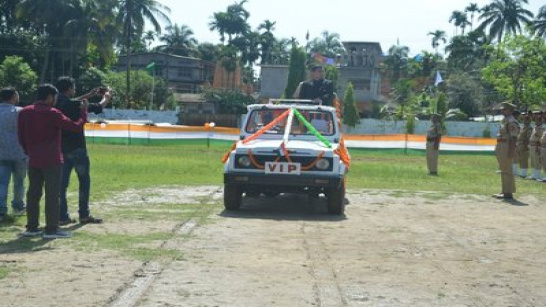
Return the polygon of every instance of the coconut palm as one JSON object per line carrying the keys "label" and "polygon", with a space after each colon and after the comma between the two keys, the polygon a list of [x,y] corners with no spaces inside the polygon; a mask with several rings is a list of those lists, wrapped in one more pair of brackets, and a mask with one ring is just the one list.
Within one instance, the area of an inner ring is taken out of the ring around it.
{"label": "coconut palm", "polygon": [[275,42],[275,38],[272,32],[275,28],[276,23],[269,20],[266,20],[258,26],[258,30],[264,30],[264,32],[260,34],[261,46],[261,64],[266,64],[271,61],[271,50]]}
{"label": "coconut palm", "polygon": [[165,44],[159,47],[159,50],[177,55],[184,56],[190,56],[194,54],[198,43],[197,39],[193,38],[194,32],[186,25],[180,25],[175,24],[174,26],[169,26],[165,29],[169,32],[158,39]]}
{"label": "coconut palm", "polygon": [[[135,36],[135,34],[139,36],[143,33],[146,20],[150,22],[154,28],[156,32],[160,33],[162,29],[159,20],[165,21],[170,25],[170,20],[166,13],[166,12],[170,12],[170,9],[162,4],[155,0],[119,0],[119,9],[117,19],[117,23],[122,26],[122,30],[125,50],[126,52],[126,79],[127,93],[130,93],[131,50],[132,42]],[[127,106],[129,106],[130,100],[129,94],[127,97],[128,101],[126,101]]]}
{"label": "coconut palm", "polygon": [[388,74],[391,76],[393,83],[398,81],[406,74],[408,59],[409,51],[409,47],[397,44],[390,47],[388,51],[388,55],[385,57],[384,64]]}
{"label": "coconut palm", "polygon": [[475,13],[477,13],[481,11],[481,10],[478,5],[479,4],[474,3],[470,3],[465,9],[465,12],[470,13],[471,19],[470,21],[471,31],[473,30],[474,21],[474,17]]}
{"label": "coconut palm", "polygon": [[533,29],[534,33],[538,36],[546,37],[546,4],[539,9],[539,12],[536,17],[533,23]]}
{"label": "coconut palm", "polygon": [[437,31],[427,33],[430,36],[432,36],[432,47],[435,48],[436,54],[438,54],[438,48],[441,40],[444,44],[448,41],[446,39],[446,35],[445,31],[441,30],[435,30]]}
{"label": "coconut palm", "polygon": [[218,31],[218,32],[220,36],[220,40],[223,44],[225,41],[225,35],[227,31],[229,21],[228,14],[225,12],[217,12],[213,14],[211,23],[210,21],[209,24],[209,29],[212,31]]}
{"label": "coconut palm", "polygon": [[461,11],[454,11],[451,16],[449,20],[449,22],[454,24],[455,28],[455,33],[457,36],[458,32],[458,28],[462,28],[462,33],[464,36],[465,29],[469,24],[466,13]]}
{"label": "coconut palm", "polygon": [[497,42],[501,42],[505,34],[509,33],[516,34],[522,32],[522,24],[527,24],[531,23],[533,17],[533,13],[523,7],[523,4],[527,4],[528,0],[493,0],[493,2],[486,6],[479,18],[479,20],[483,20],[477,29],[485,31],[486,28],[489,28],[488,34],[490,40],[496,38]]}
{"label": "coconut palm", "polygon": [[321,33],[321,37],[315,38],[310,42],[308,44],[308,48],[306,48],[312,52],[320,53],[325,56],[330,58],[334,58],[337,54],[341,54],[343,51],[343,47],[340,41],[340,35],[336,33],[331,33],[326,30]]}

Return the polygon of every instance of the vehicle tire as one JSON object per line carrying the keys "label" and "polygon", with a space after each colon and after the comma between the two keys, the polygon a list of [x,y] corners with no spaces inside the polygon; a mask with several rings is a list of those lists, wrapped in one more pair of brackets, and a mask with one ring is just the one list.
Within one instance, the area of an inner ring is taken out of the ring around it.
{"label": "vehicle tire", "polygon": [[344,180],[342,180],[340,185],[338,188],[330,189],[327,194],[327,209],[329,214],[340,215],[344,214],[345,206],[344,197],[345,199],[345,187]]}
{"label": "vehicle tire", "polygon": [[280,193],[276,192],[264,192],[263,194],[268,198],[273,198],[277,197]]}
{"label": "vehicle tire", "polygon": [[224,187],[224,206],[226,210],[237,210],[240,208],[242,200],[242,190],[238,187],[235,185],[229,184],[225,184]]}

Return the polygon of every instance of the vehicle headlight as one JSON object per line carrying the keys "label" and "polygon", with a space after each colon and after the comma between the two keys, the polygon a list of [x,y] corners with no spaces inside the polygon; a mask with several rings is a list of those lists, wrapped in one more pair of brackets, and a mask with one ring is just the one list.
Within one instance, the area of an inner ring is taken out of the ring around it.
{"label": "vehicle headlight", "polygon": [[330,164],[329,160],[322,158],[315,165],[317,169],[322,170],[327,170],[329,168]]}
{"label": "vehicle headlight", "polygon": [[251,162],[248,156],[240,156],[237,161],[239,165],[240,165],[244,167],[250,167],[251,163]]}

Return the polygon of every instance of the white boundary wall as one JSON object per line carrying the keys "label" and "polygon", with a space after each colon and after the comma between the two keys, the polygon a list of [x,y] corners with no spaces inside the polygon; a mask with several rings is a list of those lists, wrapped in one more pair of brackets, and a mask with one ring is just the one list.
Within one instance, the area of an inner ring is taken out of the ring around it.
{"label": "white boundary wall", "polygon": [[[111,120],[130,120],[139,121],[148,120],[157,123],[165,123],[176,124],[178,121],[177,111],[156,111],[134,110],[121,110],[105,109],[105,113],[97,115],[90,114],[90,120],[100,119]],[[345,132],[351,134],[401,134],[405,133],[405,121],[380,120],[374,119],[361,119],[361,123],[353,129],[344,128]],[[488,125],[491,132],[491,136],[495,137],[499,129],[499,123],[490,123],[490,124],[474,122],[460,122],[446,121],[446,127],[447,131],[446,135],[451,136],[474,137],[483,137],[483,131]],[[421,135],[426,134],[426,131],[430,125],[430,121],[416,121],[415,134]]]}

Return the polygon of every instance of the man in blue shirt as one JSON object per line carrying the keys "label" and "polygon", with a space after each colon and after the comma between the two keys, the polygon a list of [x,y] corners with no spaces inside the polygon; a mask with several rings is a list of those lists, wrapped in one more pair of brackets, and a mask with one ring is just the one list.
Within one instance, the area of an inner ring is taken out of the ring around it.
{"label": "man in blue shirt", "polygon": [[17,127],[18,115],[21,108],[15,106],[19,103],[19,96],[17,91],[12,88],[5,88],[0,91],[0,221],[4,220],[8,210],[7,201],[8,188],[11,176],[13,176],[13,199],[12,201],[13,215],[21,215],[25,213],[24,192],[25,192],[24,181],[27,171],[27,158],[18,140],[18,134]]}

